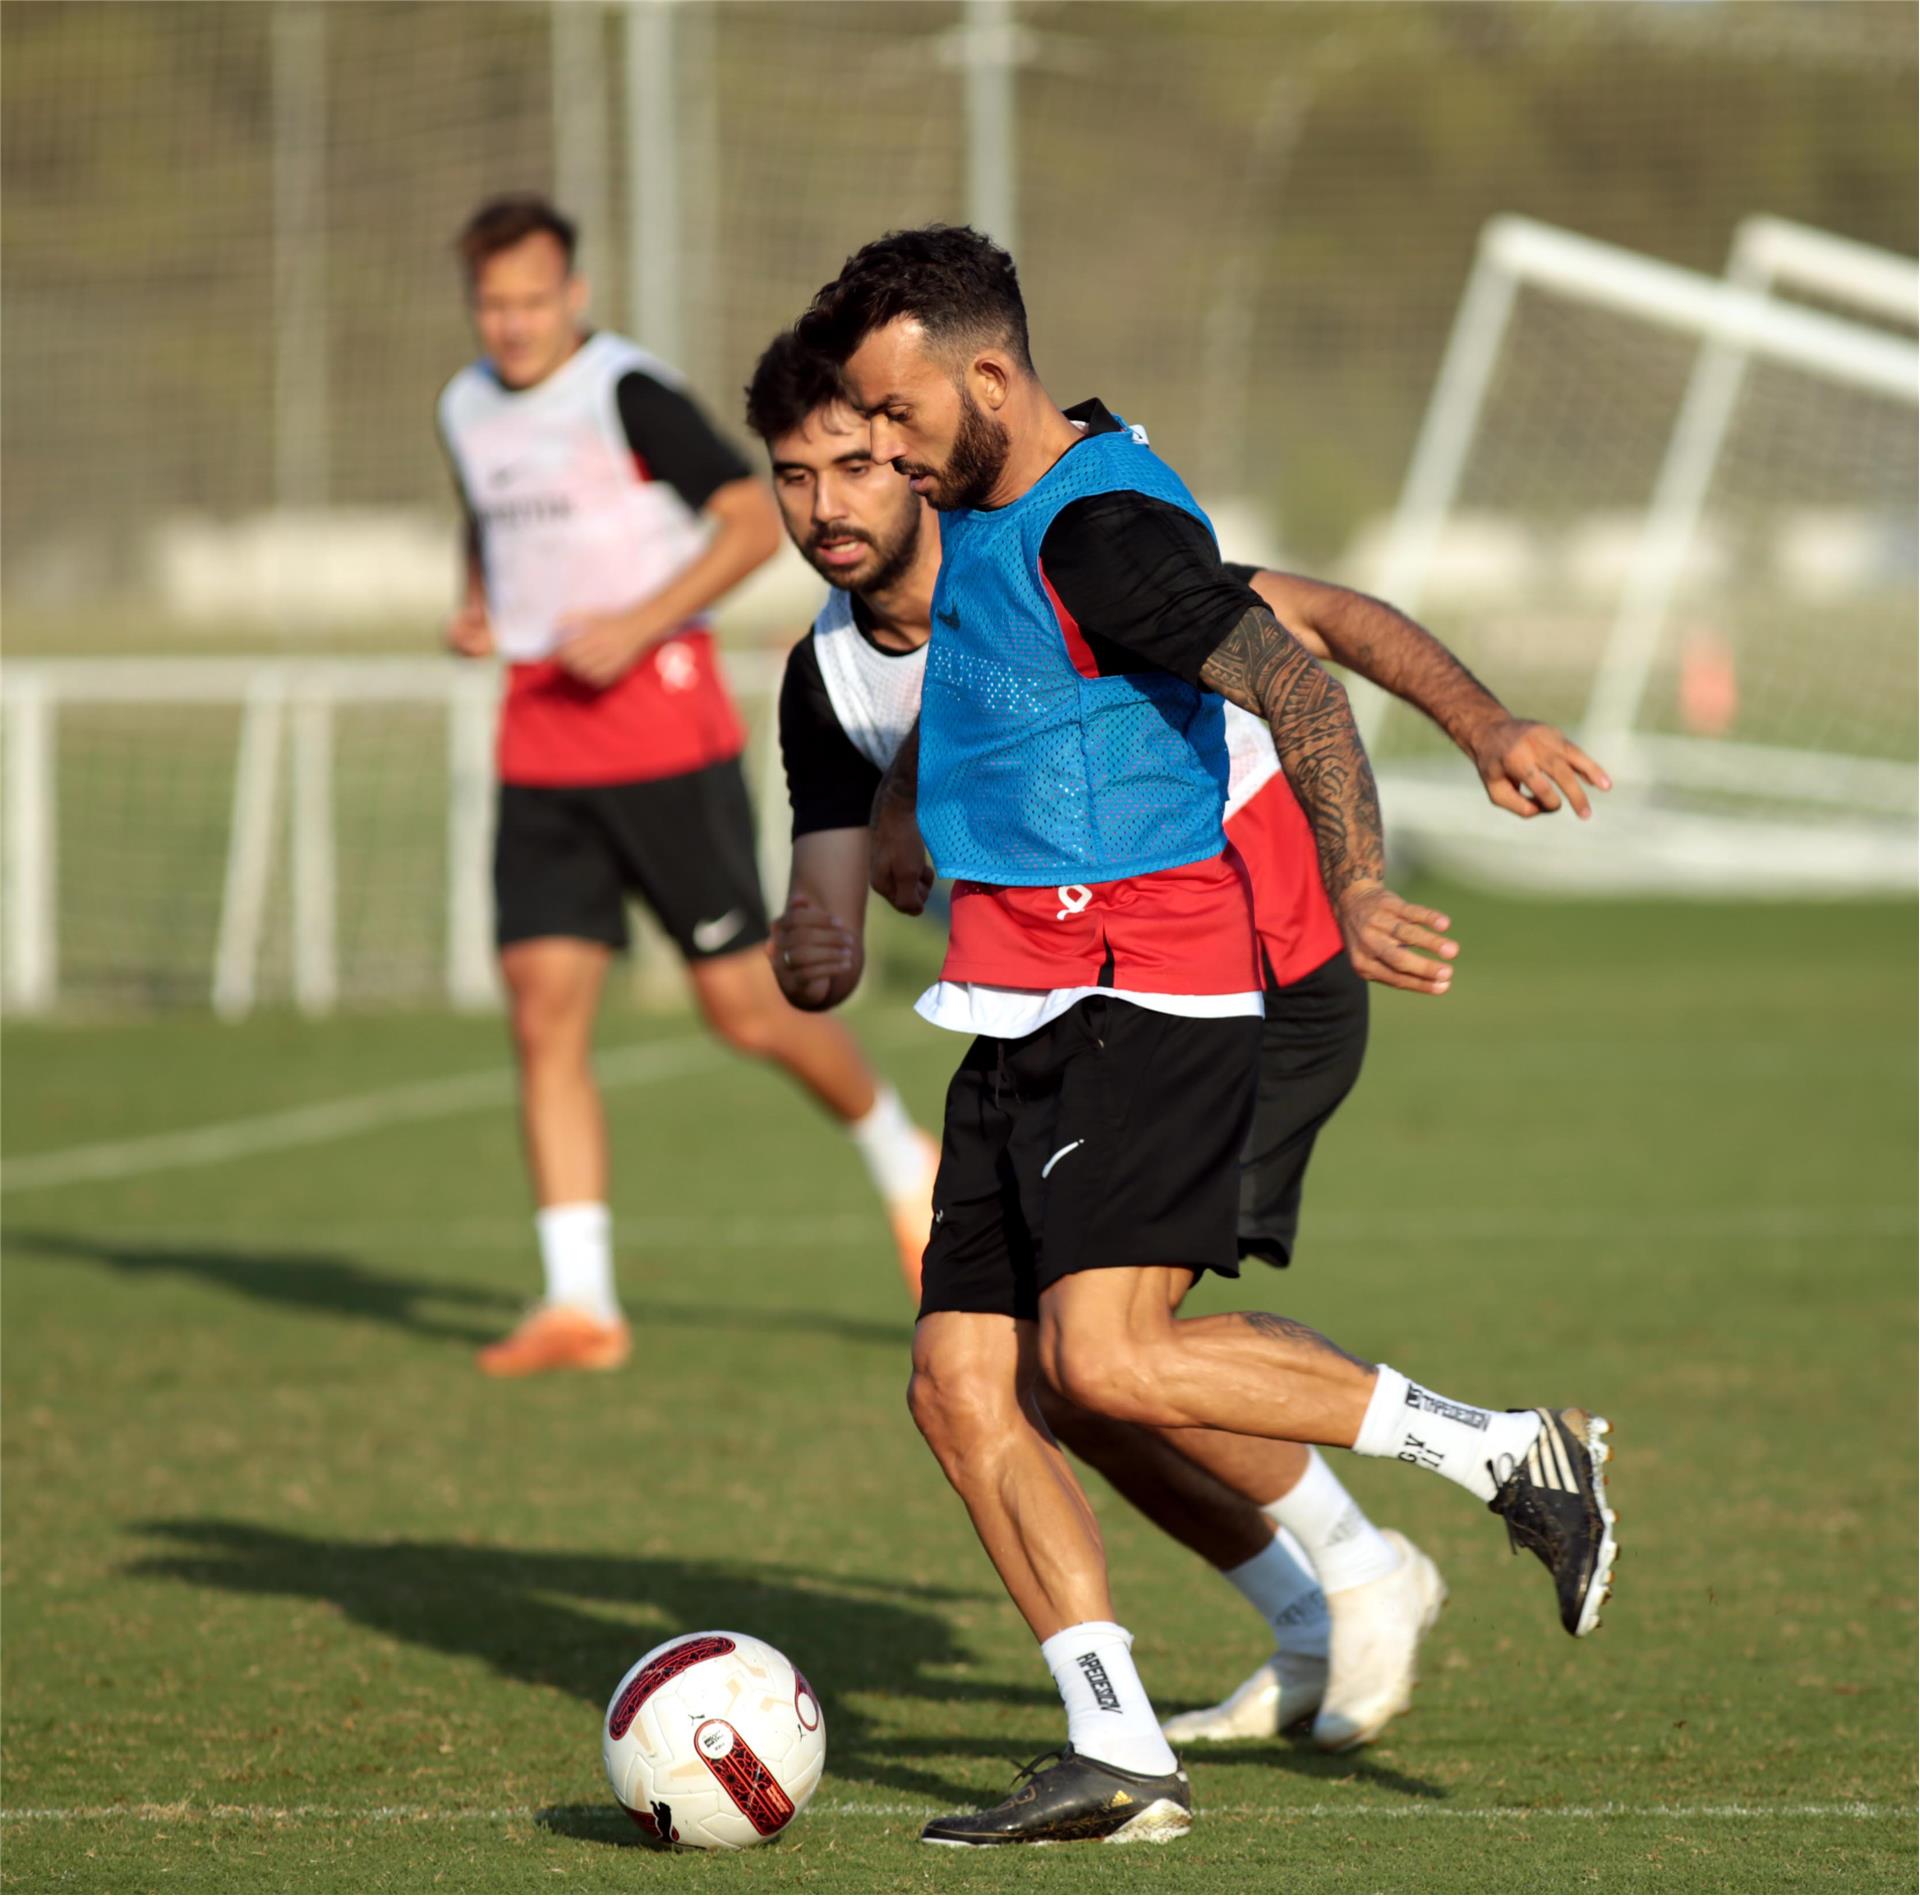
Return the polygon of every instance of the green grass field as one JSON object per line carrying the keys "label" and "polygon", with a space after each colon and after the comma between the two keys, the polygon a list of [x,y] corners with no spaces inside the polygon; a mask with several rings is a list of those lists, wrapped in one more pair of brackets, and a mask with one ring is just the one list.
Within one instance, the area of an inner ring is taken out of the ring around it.
{"label": "green grass field", "polygon": [[[6,1040],[4,1884],[17,1889],[1220,1890],[1882,1890],[1915,1888],[1914,927],[1898,908],[1535,908],[1451,891],[1464,971],[1446,1003],[1382,998],[1368,1073],[1316,1159],[1299,1267],[1200,1293],[1200,1308],[1265,1301],[1465,1397],[1600,1404],[1616,1419],[1625,1557],[1605,1629],[1577,1647],[1557,1629],[1545,1578],[1459,1490],[1381,1463],[1342,1466],[1371,1509],[1431,1549],[1452,1584],[1414,1712],[1368,1753],[1332,1760],[1290,1741],[1192,1755],[1201,1823],[1166,1851],[927,1852],[913,1841],[923,1814],[988,1797],[1060,1732],[1051,1684],[902,1407],[907,1325],[886,1239],[851,1153],[770,1075],[722,1060],[676,1021],[608,1020],[622,1273],[643,1343],[622,1375],[496,1386],[469,1359],[530,1292],[533,1263],[498,1022],[439,1018],[11,1029]],[[738,1858],[654,1857],[606,1800],[596,1718],[621,1670],[665,1634],[713,1624],[764,1634],[803,1664],[828,1706],[829,1778],[786,1842]],[[1150,1686],[1168,1709],[1216,1698],[1262,1655],[1261,1629],[1237,1596],[1101,1492],[1120,1604]],[[878,1056],[931,1118],[957,1045],[875,1000],[856,1017]],[[200,1126],[234,1127],[197,1149],[138,1143]],[[106,1145],[88,1177],[48,1156]]]}

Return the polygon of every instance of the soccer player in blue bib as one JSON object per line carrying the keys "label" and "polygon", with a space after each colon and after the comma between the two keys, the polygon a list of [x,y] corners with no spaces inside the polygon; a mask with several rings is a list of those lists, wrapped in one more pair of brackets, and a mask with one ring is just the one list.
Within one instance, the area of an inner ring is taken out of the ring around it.
{"label": "soccer player in blue bib", "polygon": [[1387,984],[1443,994],[1454,949],[1441,918],[1387,889],[1377,797],[1344,695],[1245,585],[1224,571],[1205,515],[1140,434],[1097,403],[1068,416],[1036,378],[1012,259],[971,229],[895,232],[858,252],[802,319],[802,341],[842,364],[849,400],[870,420],[872,456],[895,466],[942,515],[942,555],[922,698],[917,780],[918,817],[938,872],[956,879],[948,956],[920,1012],[973,1038],[951,1085],[913,1362],[911,1409],[1046,1658],[1067,1710],[1067,1745],[993,1808],[930,1822],[925,1841],[956,1845],[1177,1837],[1192,1824],[1189,1784],[1162,1733],[1114,1612],[1093,1511],[1039,1413],[1041,1378],[1087,1411],[1156,1428],[1204,1429],[1342,1447],[1432,1470],[1477,1494],[1550,1569],[1568,1631],[1591,1631],[1609,1588],[1616,1549],[1605,1491],[1608,1423],[1580,1409],[1492,1410],[1443,1396],[1265,1311],[1185,1320],[1178,1307],[1201,1271],[1237,1275],[1237,1166],[1253,1109],[1262,1006],[1251,892],[1221,823],[1228,775],[1223,699],[1262,716],[1314,834],[1323,880],[1355,969]]}

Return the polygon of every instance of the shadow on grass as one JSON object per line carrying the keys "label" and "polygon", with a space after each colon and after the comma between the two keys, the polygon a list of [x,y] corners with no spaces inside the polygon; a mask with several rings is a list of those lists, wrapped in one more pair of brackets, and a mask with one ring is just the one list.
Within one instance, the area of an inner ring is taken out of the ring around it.
{"label": "shadow on grass", "polygon": [[1453,1795],[1444,1787],[1373,1761],[1356,1752],[1331,1754],[1318,1749],[1302,1729],[1268,1741],[1252,1741],[1242,1744],[1209,1744],[1188,1754],[1186,1763],[1203,1765],[1261,1767],[1286,1772],[1308,1780],[1326,1783],[1354,1782],[1414,1800],[1445,1801]]}
{"label": "shadow on grass", "polygon": [[[355,1259],[334,1253],[233,1248],[203,1241],[162,1242],[8,1227],[4,1235],[7,1248],[26,1254],[104,1266],[130,1277],[170,1275],[197,1279],[260,1302],[378,1322],[433,1340],[475,1346],[495,1340],[527,1299],[502,1289],[376,1272]],[[880,1322],[804,1309],[681,1303],[651,1299],[642,1287],[631,1300],[635,1326],[823,1335],[847,1343],[885,1346],[906,1353],[911,1337],[911,1311],[903,1307],[899,1322]],[[456,1306],[474,1314],[475,1321],[463,1322],[433,1313],[433,1306]]]}
{"label": "shadow on grass", "polygon": [[[196,1242],[163,1244],[131,1238],[89,1238],[82,1233],[23,1230],[10,1224],[5,1233],[9,1250],[117,1269],[124,1276],[187,1276],[263,1303],[283,1303],[292,1309],[363,1318],[445,1343],[491,1343],[527,1299],[513,1293],[436,1278],[388,1276],[332,1251],[263,1251]],[[669,1303],[640,1289],[633,1298],[636,1326],[692,1330],[745,1330],[832,1338],[843,1343],[878,1343],[904,1354],[912,1336],[912,1312],[902,1308],[899,1323],[799,1309],[755,1309],[752,1304]],[[483,1324],[435,1316],[431,1305],[453,1305],[489,1319]]]}
{"label": "shadow on grass", "polygon": [[[500,1332],[499,1314],[516,1309],[524,1300],[503,1291],[431,1278],[414,1278],[378,1273],[348,1256],[315,1251],[238,1249],[205,1242],[157,1242],[7,1227],[7,1248],[36,1255],[102,1265],[130,1277],[170,1275],[195,1278],[257,1301],[364,1318],[438,1340],[475,1344],[492,1340]],[[490,1318],[484,1328],[430,1314],[429,1305],[462,1307]]]}
{"label": "shadow on grass", "polygon": [[[647,1647],[675,1631],[710,1627],[748,1630],[785,1650],[816,1684],[827,1711],[835,1777],[959,1806],[974,1788],[911,1761],[915,1754],[1007,1756],[1005,1741],[902,1741],[859,1708],[864,1696],[949,1703],[987,1701],[1048,1707],[1047,1725],[1058,1712],[1053,1691],[936,1676],[935,1669],[963,1666],[972,1659],[939,1607],[981,1599],[977,1592],[707,1561],[517,1550],[440,1542],[362,1542],[316,1538],[246,1523],[191,1518],[143,1523],[134,1529],[168,1545],[127,1564],[129,1574],[240,1593],[327,1601],[370,1630],[442,1653],[482,1659],[507,1679],[564,1692],[601,1711],[622,1674]],[[568,1601],[652,1609],[660,1624],[638,1630]]]}
{"label": "shadow on grass", "polygon": [[881,1345],[899,1351],[903,1364],[912,1343],[913,1309],[902,1300],[899,1320],[891,1323],[788,1307],[762,1307],[749,1303],[734,1307],[711,1304],[679,1304],[652,1298],[642,1290],[628,1299],[636,1331],[643,1326],[818,1334],[851,1343]]}

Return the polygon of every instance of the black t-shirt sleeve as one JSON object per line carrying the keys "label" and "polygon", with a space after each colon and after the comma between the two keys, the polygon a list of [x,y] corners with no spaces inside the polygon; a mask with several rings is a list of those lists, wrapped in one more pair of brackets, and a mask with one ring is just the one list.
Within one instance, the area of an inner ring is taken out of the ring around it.
{"label": "black t-shirt sleeve", "polygon": [[696,403],[686,394],[637,369],[624,374],[616,386],[617,406],[629,444],[649,478],[672,485],[691,510],[699,511],[718,488],[751,474],[746,461],[716,431]]}
{"label": "black t-shirt sleeve", "polygon": [[1251,589],[1256,575],[1264,569],[1254,564],[1237,562],[1222,562],[1222,570],[1239,583]]}
{"label": "black t-shirt sleeve", "polygon": [[1197,684],[1202,666],[1247,611],[1261,603],[1245,583],[1224,570],[1209,527],[1182,508],[1131,490],[1087,496],[1064,507],[1049,525],[1042,543],[1041,565],[1049,585],[1076,622],[1103,675],[1160,668]]}
{"label": "black t-shirt sleeve", "polygon": [[867,826],[882,773],[851,741],[836,715],[821,672],[812,632],[789,654],[779,702],[779,729],[795,838],[818,831]]}

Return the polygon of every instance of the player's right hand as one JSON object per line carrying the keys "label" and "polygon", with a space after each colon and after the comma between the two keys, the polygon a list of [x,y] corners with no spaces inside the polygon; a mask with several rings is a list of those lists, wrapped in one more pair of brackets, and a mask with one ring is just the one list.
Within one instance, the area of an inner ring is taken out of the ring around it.
{"label": "player's right hand", "polygon": [[495,645],[490,620],[484,604],[470,603],[454,614],[447,623],[444,634],[446,645],[456,654],[470,658],[484,658],[494,655]]}
{"label": "player's right hand", "polygon": [[802,890],[792,894],[787,909],[772,922],[768,951],[778,986],[791,1004],[807,1011],[822,1010],[850,991],[859,978],[861,955],[850,928],[814,903]]}
{"label": "player's right hand", "polygon": [[902,914],[918,915],[923,912],[935,879],[911,803],[886,797],[884,793],[874,809],[870,830],[870,883],[875,892]]}
{"label": "player's right hand", "polygon": [[1409,903],[1378,882],[1356,882],[1343,891],[1337,905],[1338,919],[1353,967],[1363,978],[1383,985],[1436,996],[1448,993],[1459,944],[1445,936],[1451,921],[1444,913]]}

